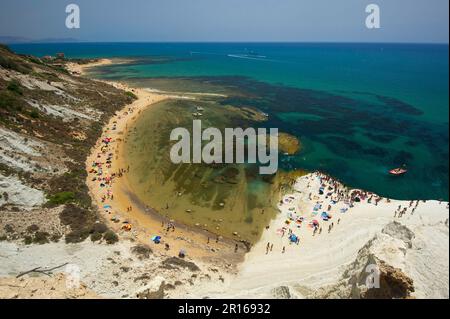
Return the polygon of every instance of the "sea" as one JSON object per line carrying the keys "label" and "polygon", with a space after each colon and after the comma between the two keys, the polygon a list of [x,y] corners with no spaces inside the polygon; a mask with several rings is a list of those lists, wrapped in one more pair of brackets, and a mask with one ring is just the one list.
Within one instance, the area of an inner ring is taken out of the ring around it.
{"label": "sea", "polygon": [[[132,59],[131,62],[101,68],[92,76],[104,79],[126,81],[145,87],[176,91],[194,91],[237,92],[228,96],[219,103],[239,107],[252,107],[268,114],[268,121],[264,123],[264,127],[275,127],[300,139],[302,148],[298,154],[290,156],[281,154],[280,169],[313,171],[318,170],[329,174],[351,187],[364,189],[390,198],[407,200],[418,199],[449,200],[449,48],[447,44],[285,43],[37,43],[10,45],[15,52],[37,56],[52,55],[62,51],[68,58],[109,58]],[[409,171],[403,176],[390,176],[389,170],[404,165]]]}

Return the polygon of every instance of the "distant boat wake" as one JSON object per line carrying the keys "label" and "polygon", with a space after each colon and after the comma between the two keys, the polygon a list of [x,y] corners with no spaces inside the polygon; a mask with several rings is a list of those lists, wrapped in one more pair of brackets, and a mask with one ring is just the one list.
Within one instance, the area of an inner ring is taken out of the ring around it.
{"label": "distant boat wake", "polygon": [[[235,54],[226,54],[227,57],[245,59],[254,60],[272,62],[281,62],[279,61],[274,60],[270,59],[267,59],[267,56],[259,55],[236,54]],[[191,51],[190,54],[192,55],[196,54],[197,55],[223,55],[220,53],[205,52]]]}
{"label": "distant boat wake", "polygon": [[251,56],[247,55],[231,54],[226,55],[229,57],[235,58],[248,59],[254,60],[271,61],[266,59],[266,56]]}

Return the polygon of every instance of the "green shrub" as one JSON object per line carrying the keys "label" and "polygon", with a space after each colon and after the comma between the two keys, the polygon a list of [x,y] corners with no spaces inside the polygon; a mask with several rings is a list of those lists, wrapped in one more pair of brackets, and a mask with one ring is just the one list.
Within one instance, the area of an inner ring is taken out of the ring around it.
{"label": "green shrub", "polygon": [[65,236],[66,243],[76,243],[84,241],[92,232],[93,227],[95,220],[95,214],[88,210],[77,206],[73,204],[67,204],[59,216],[62,224],[70,226],[71,232]]}
{"label": "green shrub", "polygon": [[8,90],[2,90],[4,91],[0,91],[0,109],[4,109],[10,111],[21,111],[22,109],[23,102],[18,96],[18,95]]}
{"label": "green shrub", "polygon": [[30,112],[30,117],[32,117],[34,119],[38,119],[40,117],[38,112],[34,110]]}
{"label": "green shrub", "polygon": [[[84,208],[90,208],[92,202],[88,192],[88,189],[85,182],[87,174],[85,170],[81,166],[75,167],[70,167],[70,171],[62,175],[56,177],[49,181],[50,190],[51,189],[55,192],[72,192],[74,196],[78,205]],[[80,161],[84,161],[85,155],[84,150],[79,150],[76,152],[73,150],[68,152],[68,156],[78,161],[77,155]],[[48,205],[52,205],[50,202]]]}
{"label": "green shrub", "polygon": [[91,241],[94,242],[101,240],[103,236],[101,233],[95,232],[91,234],[90,237]]}
{"label": "green shrub", "polygon": [[25,74],[29,74],[32,70],[26,63],[19,61],[15,61],[7,56],[3,55],[0,52],[0,66],[4,67],[4,68],[16,71]]}
{"label": "green shrub", "polygon": [[132,247],[131,251],[138,256],[139,259],[148,259],[153,252],[151,248],[147,246],[141,244],[133,247]]}
{"label": "green shrub", "polygon": [[13,233],[14,231],[14,229],[12,225],[8,224],[4,226],[4,229],[6,233]]}
{"label": "green shrub", "polygon": [[117,235],[113,231],[109,230],[103,236],[104,240],[109,244],[113,244],[117,242],[118,242],[119,239]]}
{"label": "green shrub", "polygon": [[10,53],[14,53],[13,52],[6,44],[0,44],[0,49],[2,49]]}
{"label": "green shrub", "polygon": [[133,93],[129,91],[126,91],[125,94],[126,95],[129,97],[131,97],[133,99],[137,99],[137,96]]}
{"label": "green shrub", "polygon": [[24,243],[25,245],[29,245],[33,243],[33,238],[30,236],[28,235],[24,237]]}
{"label": "green shrub", "polygon": [[15,93],[19,95],[23,95],[22,87],[19,82],[20,81],[14,80],[13,80],[9,82],[6,88],[10,91]]}
{"label": "green shrub", "polygon": [[23,91],[20,84],[17,80],[13,80],[8,83],[7,88],[8,90],[15,93],[19,95],[23,95]]}
{"label": "green shrub", "polygon": [[57,243],[55,242],[59,242],[59,241],[62,236],[58,234],[52,234],[50,238],[51,241]]}
{"label": "green shrub", "polygon": [[94,233],[98,233],[102,234],[108,231],[108,227],[103,223],[95,223],[92,229],[93,234]]}
{"label": "green shrub", "polygon": [[27,227],[27,232],[30,233],[34,233],[38,231],[39,230],[39,226],[34,224]]}
{"label": "green shrub", "polygon": [[65,236],[65,242],[68,243],[78,243],[82,242],[87,238],[88,238],[90,234],[88,230],[86,229],[79,229],[71,232]]}
{"label": "green shrub", "polygon": [[49,243],[49,239],[48,238],[49,234],[46,232],[39,232],[39,231],[35,233],[33,240],[34,243],[41,244],[41,245],[44,244]]}
{"label": "green shrub", "polygon": [[56,205],[60,205],[72,202],[75,200],[75,194],[72,192],[61,192],[53,195],[49,196],[48,200],[48,204],[58,206]]}
{"label": "green shrub", "polygon": [[30,62],[41,65],[45,65],[45,63],[44,63],[39,59],[33,56],[28,56],[26,57]]}

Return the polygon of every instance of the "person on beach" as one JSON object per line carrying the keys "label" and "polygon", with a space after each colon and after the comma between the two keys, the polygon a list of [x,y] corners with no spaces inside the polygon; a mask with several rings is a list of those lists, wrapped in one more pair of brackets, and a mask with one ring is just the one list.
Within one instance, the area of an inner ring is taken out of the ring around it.
{"label": "person on beach", "polygon": [[283,246],[282,251],[283,255],[285,252],[285,246]]}

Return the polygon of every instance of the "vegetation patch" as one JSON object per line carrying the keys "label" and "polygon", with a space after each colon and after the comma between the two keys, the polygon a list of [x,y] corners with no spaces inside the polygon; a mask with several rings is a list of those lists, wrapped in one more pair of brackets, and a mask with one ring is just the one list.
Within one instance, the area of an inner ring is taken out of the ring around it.
{"label": "vegetation patch", "polygon": [[103,235],[103,239],[105,240],[107,244],[114,244],[114,243],[118,242],[119,239],[117,235],[113,231],[109,230]]}
{"label": "vegetation patch", "polygon": [[[1,66],[6,69],[13,70],[19,72],[23,74],[27,74],[31,72],[32,70],[30,66],[24,62],[17,59],[17,60],[5,55],[0,55],[0,66]],[[8,52],[10,52],[9,50],[8,48]]]}
{"label": "vegetation patch", "polygon": [[49,241],[50,233],[38,231],[33,234],[28,235],[24,236],[24,240],[23,241],[25,245],[37,244],[41,245],[49,243]]}
{"label": "vegetation patch", "polygon": [[137,99],[138,97],[133,93],[129,91],[127,91],[126,90],[125,95],[132,98],[133,99]]}
{"label": "vegetation patch", "polygon": [[63,191],[65,192],[60,192],[53,195],[49,196],[48,201],[48,205],[51,206],[56,206],[72,202],[75,200],[75,195],[73,192]]}
{"label": "vegetation patch", "polygon": [[167,267],[170,269],[174,267],[180,268],[186,268],[192,271],[197,272],[195,271],[200,271],[200,269],[195,263],[183,260],[183,259],[176,257],[169,257],[163,261],[163,267]]}
{"label": "vegetation patch", "polygon": [[136,255],[137,255],[140,260],[144,259],[148,259],[153,252],[151,248],[147,246],[143,245],[139,245],[132,247],[131,251]]}
{"label": "vegetation patch", "polygon": [[95,214],[88,210],[77,206],[73,204],[67,204],[59,216],[61,224],[70,226],[71,232],[66,235],[65,239],[67,243],[76,243],[84,241],[92,232],[93,226],[95,222]]}
{"label": "vegetation patch", "polygon": [[21,86],[19,82],[17,80],[13,80],[9,82],[7,86],[7,89],[12,92],[19,95],[23,95],[23,91]]}
{"label": "vegetation patch", "polygon": [[103,235],[101,233],[95,232],[91,234],[90,237],[91,241],[94,242],[100,241],[103,237]]}
{"label": "vegetation patch", "polygon": [[[67,80],[72,76],[64,67],[65,60],[55,61],[55,66],[47,61],[32,56],[16,54],[6,46],[0,44],[0,67],[25,74],[28,79],[48,82],[58,82],[64,85],[66,93],[81,101],[82,105],[101,112],[103,116],[97,121],[93,121],[82,119],[64,122],[59,118],[37,109],[28,103],[32,101],[40,105],[65,105],[79,109],[81,103],[70,101],[52,91],[48,91],[36,88],[32,90],[22,85],[19,81],[0,78],[0,127],[23,134],[39,138],[44,141],[60,145],[63,152],[62,158],[68,171],[64,174],[54,174],[37,177],[33,172],[25,173],[16,167],[0,164],[0,173],[5,176],[17,174],[25,180],[46,190],[48,201],[45,205],[51,207],[66,205],[59,216],[61,224],[70,226],[70,231],[65,238],[66,242],[80,242],[91,236],[92,240],[96,241],[102,238],[111,243],[117,241],[117,236],[110,231],[106,225],[98,223],[97,210],[93,208],[88,188],[86,184],[87,173],[85,169],[85,162],[92,146],[101,135],[103,124],[107,122],[111,115],[136,98],[135,94],[131,92],[126,93],[107,84],[79,77],[74,82]],[[47,240],[58,241],[61,236],[57,234],[49,236],[32,227],[20,236],[25,236],[24,241],[28,243],[43,242]],[[73,131],[81,132],[87,137],[82,141],[75,140],[71,134]],[[6,193],[1,195],[3,199],[9,197]],[[10,72],[13,78],[18,77],[14,72]],[[9,238],[9,233],[5,231]]]}

